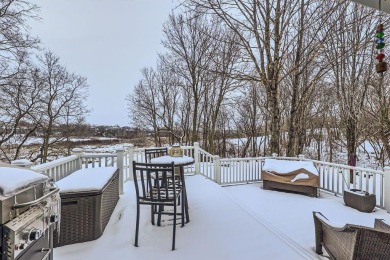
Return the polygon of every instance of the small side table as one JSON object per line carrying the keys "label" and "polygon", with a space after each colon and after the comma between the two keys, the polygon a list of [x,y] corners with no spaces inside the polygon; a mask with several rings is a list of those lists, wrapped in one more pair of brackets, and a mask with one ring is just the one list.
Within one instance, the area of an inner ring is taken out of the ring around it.
{"label": "small side table", "polygon": [[364,212],[368,213],[372,212],[376,205],[376,198],[375,194],[371,194],[362,192],[361,190],[355,189],[351,189],[348,191],[344,191],[343,195],[344,199],[345,205],[356,209],[362,212]]}

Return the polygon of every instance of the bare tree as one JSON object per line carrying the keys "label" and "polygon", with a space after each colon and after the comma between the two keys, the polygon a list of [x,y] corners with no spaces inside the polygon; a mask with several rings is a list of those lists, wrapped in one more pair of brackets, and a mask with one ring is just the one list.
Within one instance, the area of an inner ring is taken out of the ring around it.
{"label": "bare tree", "polygon": [[335,23],[325,24],[332,27],[333,32],[330,36],[328,41],[324,45],[326,49],[326,57],[331,65],[332,71],[331,83],[336,89],[341,121],[341,129],[343,129],[346,139],[349,165],[356,165],[356,151],[360,134],[359,129],[359,125],[364,106],[366,99],[368,86],[373,79],[373,70],[374,60],[372,35],[378,21],[373,10],[368,9],[357,4],[348,3],[344,3],[345,7],[338,10],[332,18],[338,21]]}
{"label": "bare tree", "polygon": [[38,39],[30,36],[28,28],[29,29],[27,21],[30,19],[37,19],[36,12],[38,8],[36,5],[24,0],[9,0],[0,2],[0,82],[14,76],[20,69],[27,57],[28,52],[33,48],[36,48],[39,41]]}
{"label": "bare tree", "polygon": [[161,107],[161,113],[158,114],[159,119],[161,120],[163,129],[169,134],[169,143],[172,144],[176,142],[181,142],[183,138],[178,137],[184,135],[183,131],[184,131],[183,123],[180,119],[178,112],[180,106],[181,98],[181,84],[179,77],[175,74],[171,68],[170,63],[169,57],[160,55],[157,65],[156,72],[156,83],[155,87],[158,91],[157,100],[159,107]]}
{"label": "bare tree", "polygon": [[311,0],[300,0],[298,10],[293,18],[293,25],[289,32],[293,36],[290,42],[290,51],[286,57],[284,65],[285,67],[287,80],[283,81],[289,86],[289,95],[285,96],[291,101],[288,110],[288,133],[287,156],[294,156],[303,152],[302,144],[299,140],[302,130],[300,129],[305,123],[301,120],[305,117],[304,112],[310,112],[310,108],[307,107],[315,92],[315,88],[320,82],[329,69],[329,63],[323,61],[322,47],[328,36],[333,32],[331,25],[322,31],[323,23],[318,21],[327,21],[330,16],[340,7],[336,1],[332,2]]}
{"label": "bare tree", "polygon": [[382,168],[385,164],[385,159],[390,157],[390,84],[389,86],[390,80],[388,73],[381,84],[378,76],[373,83],[368,90],[367,101],[365,108],[364,121],[367,129],[365,137],[371,144],[374,149],[377,159],[380,161]]}
{"label": "bare tree", "polygon": [[216,141],[217,132],[223,131],[217,125],[221,110],[223,105],[230,102],[231,99],[237,89],[242,87],[243,82],[231,77],[233,71],[236,71],[239,65],[240,51],[237,44],[236,35],[227,29],[223,29],[217,21],[212,23],[215,28],[212,32],[215,35],[209,35],[216,43],[215,47],[208,65],[208,69],[204,73],[204,84],[208,90],[204,95],[202,99],[203,124],[201,128],[203,133],[203,145],[209,152],[214,153],[219,146]]}
{"label": "bare tree", "polygon": [[84,102],[87,95],[87,85],[86,78],[68,72],[66,68],[60,64],[60,59],[51,52],[46,52],[44,56],[39,58],[40,71],[44,87],[44,91],[41,97],[42,106],[41,107],[42,119],[40,125],[41,136],[43,141],[40,151],[39,157],[42,163],[47,161],[49,155],[49,148],[57,142],[63,140],[63,136],[58,136],[56,132],[58,126],[67,122],[76,122],[88,112]]}
{"label": "bare tree", "polygon": [[270,151],[279,153],[280,121],[279,98],[279,92],[282,68],[283,65],[281,61],[284,60],[287,51],[289,36],[289,29],[298,5],[297,1],[276,0],[276,1],[267,0],[263,1],[255,0],[246,1],[242,0],[235,1],[205,0],[188,0],[188,4],[198,11],[208,13],[210,12],[220,18],[229,29],[237,35],[242,51],[242,61],[250,64],[250,70],[246,71],[237,72],[237,76],[244,79],[258,81],[258,85],[265,88],[266,92],[270,123],[271,136]]}
{"label": "bare tree", "polygon": [[170,51],[175,60],[172,67],[173,71],[179,75],[183,80],[183,87],[185,88],[186,96],[190,97],[191,107],[192,128],[190,140],[195,143],[198,139],[198,135],[200,103],[203,96],[206,90],[205,85],[206,78],[205,77],[208,65],[212,57],[211,54],[216,43],[208,35],[215,35],[210,31],[214,28],[209,26],[208,21],[201,16],[181,15],[171,15],[163,30],[165,37],[162,44]]}
{"label": "bare tree", "polygon": [[18,158],[21,149],[27,140],[34,132],[38,127],[39,121],[41,116],[38,110],[41,104],[40,96],[42,95],[43,89],[42,83],[39,77],[38,71],[33,67],[31,69],[27,68],[21,70],[15,75],[7,80],[4,84],[0,86],[0,148],[2,152],[2,157],[8,161],[14,160]]}

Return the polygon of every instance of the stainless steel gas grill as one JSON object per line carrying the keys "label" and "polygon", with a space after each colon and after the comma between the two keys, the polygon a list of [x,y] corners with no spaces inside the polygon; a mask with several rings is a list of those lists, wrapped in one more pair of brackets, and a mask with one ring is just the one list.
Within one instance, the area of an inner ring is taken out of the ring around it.
{"label": "stainless steel gas grill", "polygon": [[[11,196],[2,194],[1,186],[7,185],[8,179],[4,177],[4,171],[8,171],[5,167],[0,167],[0,173],[2,173],[0,180],[0,260],[9,260],[13,259],[24,260],[32,260],[53,259],[53,255],[52,251],[53,245],[53,229],[58,228],[60,216],[60,206],[61,204],[58,189],[46,178],[34,183],[30,185],[26,185],[21,189],[16,189]],[[21,171],[29,171],[22,168]]]}

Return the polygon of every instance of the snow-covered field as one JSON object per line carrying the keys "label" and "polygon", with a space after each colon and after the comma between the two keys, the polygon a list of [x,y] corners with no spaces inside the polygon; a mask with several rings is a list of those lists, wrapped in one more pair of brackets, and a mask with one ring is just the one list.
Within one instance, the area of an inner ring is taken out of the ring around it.
{"label": "snow-covered field", "polygon": [[176,250],[171,252],[172,226],[169,221],[164,221],[163,227],[153,226],[150,222],[150,207],[141,205],[140,238],[138,249],[133,246],[136,213],[134,183],[129,181],[125,185],[125,194],[121,196],[102,237],[94,241],[61,247],[54,250],[54,258],[58,260],[101,259],[255,259],[323,259],[314,253],[314,228],[312,211],[321,211],[330,221],[340,225],[348,223],[373,226],[375,218],[381,218],[390,221],[390,215],[383,210],[377,209],[372,213],[362,213],[356,210],[345,206],[342,199],[333,195],[322,192],[320,198],[313,198],[302,195],[260,189],[261,184],[254,184],[226,187],[222,187],[199,175],[186,177],[191,222],[183,228],[177,228]]}
{"label": "snow-covered field", "polygon": [[[70,138],[68,141],[78,143],[76,142],[95,141],[108,141],[117,140],[117,138],[99,137],[91,137],[87,138]],[[30,137],[25,141],[24,145],[42,144],[43,143],[43,139],[39,137]],[[8,141],[5,143],[10,145],[15,144],[20,144],[24,136],[16,135]],[[61,139],[55,138],[50,138],[49,142],[51,143],[52,142],[60,140],[60,141],[64,141],[66,140],[65,138]]]}

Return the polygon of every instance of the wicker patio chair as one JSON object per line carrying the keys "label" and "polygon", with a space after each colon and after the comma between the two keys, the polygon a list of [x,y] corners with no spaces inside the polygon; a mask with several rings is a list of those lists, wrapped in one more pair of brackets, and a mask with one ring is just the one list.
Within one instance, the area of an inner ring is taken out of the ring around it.
{"label": "wicker patio chair", "polygon": [[390,225],[389,225],[382,219],[375,219],[374,226],[375,229],[385,231],[390,232]]}
{"label": "wicker patio chair", "polygon": [[390,232],[367,227],[348,224],[342,227],[336,227],[331,224],[327,220],[320,212],[313,212],[315,228],[315,232],[316,250],[317,254],[323,254],[322,247],[324,247],[331,259],[342,260],[361,260],[376,259],[381,260],[390,259]]}
{"label": "wicker patio chair", "polygon": [[[181,182],[175,178],[174,169],[174,164],[157,164],[139,163],[133,162],[133,174],[136,193],[137,205],[136,231],[135,236],[135,246],[138,246],[139,223],[140,215],[140,205],[151,205],[151,211],[152,223],[154,223],[154,215],[161,217],[161,215],[173,215],[173,227],[172,250],[176,249],[175,248],[176,227],[177,215],[181,216],[182,227],[184,224],[184,213],[185,211],[184,206],[185,204],[183,200],[184,196],[181,196],[183,184],[175,185],[170,184]],[[177,211],[178,202],[181,197],[182,202],[181,205],[181,211],[179,214]],[[161,209],[168,206],[173,207],[173,212],[162,210]],[[156,206],[160,206],[160,210],[157,211],[156,210]],[[137,175],[141,178],[137,181]]]}

